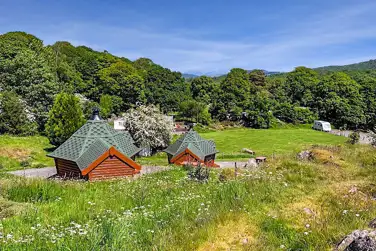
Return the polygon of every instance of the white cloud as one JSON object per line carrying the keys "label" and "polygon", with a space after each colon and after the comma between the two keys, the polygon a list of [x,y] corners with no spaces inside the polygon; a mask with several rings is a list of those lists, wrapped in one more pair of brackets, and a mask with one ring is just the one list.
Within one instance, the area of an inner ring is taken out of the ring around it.
{"label": "white cloud", "polygon": [[335,10],[328,10],[318,13],[313,13],[292,24],[288,22],[284,28],[277,31],[267,26],[264,34],[259,38],[245,36],[242,40],[223,39],[209,40],[211,31],[178,29],[173,32],[164,32],[159,28],[143,24],[138,27],[118,27],[97,23],[66,23],[59,25],[52,25],[39,29],[31,27],[27,30],[43,39],[48,43],[52,43],[58,40],[67,40],[76,45],[85,45],[98,50],[107,50],[116,55],[127,57],[133,59],[140,57],[147,57],[166,67],[184,72],[225,72],[232,67],[239,67],[248,69],[259,68],[270,70],[291,70],[294,66],[303,65],[314,67],[332,64],[345,64],[355,62],[359,59],[370,59],[372,55],[376,55],[376,49],[370,46],[362,48],[360,44],[364,41],[369,40],[376,42],[376,19],[374,15],[376,4],[371,3],[367,4],[358,4]]}

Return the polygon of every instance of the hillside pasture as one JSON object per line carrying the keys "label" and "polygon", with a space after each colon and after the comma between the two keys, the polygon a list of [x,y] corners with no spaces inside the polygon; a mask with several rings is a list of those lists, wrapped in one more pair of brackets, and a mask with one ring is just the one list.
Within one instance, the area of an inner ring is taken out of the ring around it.
{"label": "hillside pasture", "polygon": [[343,137],[332,135],[327,133],[321,132],[306,128],[288,128],[284,129],[269,129],[265,130],[261,129],[235,129],[220,131],[205,133],[201,134],[205,138],[214,140],[219,151],[218,158],[231,159],[242,157],[247,157],[250,156],[241,152],[242,148],[248,148],[256,152],[256,155],[270,156],[274,154],[279,155],[293,152],[312,145],[336,145],[343,144],[347,140]]}
{"label": "hillside pasture", "polygon": [[223,175],[222,172],[230,173],[234,171],[230,169],[212,169],[209,181],[202,183],[187,179],[187,171],[182,168],[176,167],[168,171],[145,176],[133,181],[127,179],[111,181],[92,182],[27,179],[0,174],[0,214],[1,250],[230,250],[330,250],[347,234],[356,229],[364,229],[376,215],[375,184],[375,150],[369,146],[345,146],[341,147],[316,147],[312,150],[316,157],[311,161],[300,161],[289,156],[278,156],[256,171],[241,170],[236,178],[232,175]]}
{"label": "hillside pasture", "polygon": [[4,135],[0,135],[0,171],[3,170],[9,171],[10,170],[15,170],[25,168],[34,168],[50,166],[54,166],[54,160],[46,156],[46,155],[52,148],[47,138],[42,136],[19,137]]}
{"label": "hillside pasture", "polygon": [[[345,142],[346,138],[312,130],[305,128],[286,128],[282,129],[270,129],[266,130],[256,129],[233,129],[204,133],[199,133],[203,138],[215,140],[219,153],[216,157],[220,160],[244,160],[250,157],[250,155],[242,152],[242,148],[249,148],[256,152],[256,156],[264,156],[281,155],[296,152],[311,145],[339,145]],[[46,157],[47,151],[51,151],[52,147],[47,138],[42,136],[22,137],[15,137],[3,135],[0,138],[0,161],[2,169],[6,171],[26,168],[30,168],[50,166],[54,165],[53,159]],[[144,165],[167,165],[167,158],[165,153],[159,153],[154,156],[148,157],[138,158],[138,162]],[[175,141],[178,138],[174,137]]]}

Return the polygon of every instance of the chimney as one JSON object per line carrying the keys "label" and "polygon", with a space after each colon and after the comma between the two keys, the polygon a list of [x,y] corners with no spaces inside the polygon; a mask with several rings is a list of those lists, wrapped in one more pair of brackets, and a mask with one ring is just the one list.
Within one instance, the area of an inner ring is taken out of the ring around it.
{"label": "chimney", "polygon": [[90,120],[94,120],[97,121],[102,120],[102,119],[99,114],[100,113],[100,109],[98,107],[94,107],[93,110]]}

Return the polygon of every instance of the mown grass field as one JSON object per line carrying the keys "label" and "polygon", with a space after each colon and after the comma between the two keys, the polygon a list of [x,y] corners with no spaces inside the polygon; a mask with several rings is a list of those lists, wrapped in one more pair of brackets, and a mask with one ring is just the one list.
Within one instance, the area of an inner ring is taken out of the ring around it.
{"label": "mown grass field", "polygon": [[200,183],[187,178],[187,172],[182,168],[176,167],[171,170],[142,177],[134,181],[124,180],[93,182],[33,180],[8,176],[4,174],[0,174],[0,201],[1,235],[0,250],[229,250],[330,250],[342,237],[356,229],[364,229],[371,220],[376,217],[376,150],[368,146],[343,146],[341,147],[316,147],[313,151],[315,158],[309,161],[303,161],[287,156],[278,156],[259,169],[251,171],[241,170],[235,179],[234,169],[212,170],[208,183]]}
{"label": "mown grass field", "polygon": [[333,145],[341,144],[345,142],[345,138],[322,132],[315,131],[311,129],[303,128],[290,128],[286,129],[270,129],[266,130],[256,129],[236,129],[212,132],[202,134],[203,137],[207,139],[213,139],[216,143],[217,148],[220,152],[218,155],[219,158],[237,158],[237,156],[247,157],[249,156],[240,151],[244,148],[249,148],[256,152],[256,155],[270,156],[273,154],[286,154],[314,144]]}

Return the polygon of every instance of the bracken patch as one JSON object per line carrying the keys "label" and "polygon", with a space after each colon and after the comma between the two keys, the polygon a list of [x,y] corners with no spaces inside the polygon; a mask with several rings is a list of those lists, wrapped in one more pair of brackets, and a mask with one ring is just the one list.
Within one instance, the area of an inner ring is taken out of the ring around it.
{"label": "bracken patch", "polygon": [[0,156],[5,157],[12,158],[21,161],[28,159],[31,153],[31,151],[27,149],[21,148],[0,147]]}

